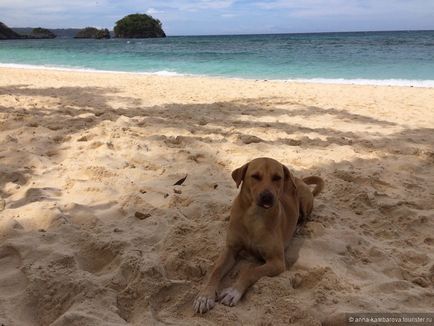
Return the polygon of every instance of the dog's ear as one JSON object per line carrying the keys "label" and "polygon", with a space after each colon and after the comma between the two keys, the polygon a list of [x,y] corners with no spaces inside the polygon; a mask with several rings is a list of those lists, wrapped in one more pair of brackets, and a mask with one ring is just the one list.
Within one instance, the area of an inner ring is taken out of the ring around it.
{"label": "dog's ear", "polygon": [[297,188],[295,181],[295,178],[288,168],[284,165],[283,166],[284,176],[285,182],[290,182],[293,186],[296,191]]}
{"label": "dog's ear", "polygon": [[241,167],[236,169],[232,172],[232,177],[236,184],[236,185],[238,189],[241,183],[244,179],[248,167],[248,163]]}

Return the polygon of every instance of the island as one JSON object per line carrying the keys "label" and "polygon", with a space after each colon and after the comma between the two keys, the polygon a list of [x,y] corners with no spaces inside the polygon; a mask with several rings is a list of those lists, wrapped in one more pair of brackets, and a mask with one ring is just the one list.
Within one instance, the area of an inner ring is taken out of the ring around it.
{"label": "island", "polygon": [[[56,38],[56,34],[49,30],[44,28],[38,27],[39,28],[34,28],[29,36],[29,38],[40,39],[51,39]],[[25,37],[28,35],[24,36]]]}
{"label": "island", "polygon": [[5,23],[0,22],[0,40],[21,39],[52,39],[56,37],[56,34],[55,34],[51,31],[47,29],[39,27],[37,28],[33,28],[29,34],[20,34],[10,28],[4,24]]}
{"label": "island", "polygon": [[[28,28],[30,27],[12,29],[0,22],[0,40],[15,39],[51,39],[58,36],[63,37],[73,37],[76,39],[109,39],[111,36],[109,29],[100,29],[93,27],[88,27],[81,29],[61,29],[49,30],[41,27],[35,28]],[[114,36],[117,38],[161,38],[166,37],[161,21],[146,14],[137,14],[128,15],[116,22],[114,29]]]}
{"label": "island", "polygon": [[162,24],[160,20],[156,19],[149,15],[145,14],[132,14],[127,16],[116,22],[114,30],[115,37],[120,38],[157,38],[166,37],[166,35],[162,28]]}
{"label": "island", "polygon": [[[74,36],[82,29],[76,28],[62,28],[64,29],[58,28],[50,28],[49,32],[50,31],[56,35],[56,38],[74,38]],[[19,34],[24,35],[31,35],[34,28],[28,27],[12,27],[12,30]]]}
{"label": "island", "polygon": [[110,37],[110,33],[108,29],[98,29],[94,27],[86,27],[78,32],[74,37],[76,39],[109,39]]}

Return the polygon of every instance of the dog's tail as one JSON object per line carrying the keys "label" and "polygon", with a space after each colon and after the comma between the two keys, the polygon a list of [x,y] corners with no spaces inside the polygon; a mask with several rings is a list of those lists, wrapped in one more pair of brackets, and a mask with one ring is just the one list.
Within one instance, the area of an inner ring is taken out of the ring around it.
{"label": "dog's tail", "polygon": [[311,185],[315,185],[315,187],[313,191],[312,192],[314,197],[315,197],[323,190],[324,186],[324,180],[321,178],[317,176],[308,176],[310,177],[303,178],[303,180],[306,184]]}

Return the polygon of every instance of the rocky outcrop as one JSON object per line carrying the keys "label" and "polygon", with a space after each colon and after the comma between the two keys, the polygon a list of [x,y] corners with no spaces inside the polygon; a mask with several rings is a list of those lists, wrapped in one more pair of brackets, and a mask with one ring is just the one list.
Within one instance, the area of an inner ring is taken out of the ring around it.
{"label": "rocky outcrop", "polygon": [[99,29],[92,27],[86,27],[78,32],[74,37],[74,38],[79,39],[109,39],[110,37],[110,33],[108,29]]}
{"label": "rocky outcrop", "polygon": [[22,36],[15,32],[4,24],[0,22],[0,40],[13,39],[18,39],[22,38]]}
{"label": "rocky outcrop", "polygon": [[151,16],[144,14],[133,14],[127,16],[120,20],[116,22],[116,26],[114,28],[115,37],[122,38],[155,38],[166,37],[166,35],[162,28],[162,23],[157,19],[155,19]]}

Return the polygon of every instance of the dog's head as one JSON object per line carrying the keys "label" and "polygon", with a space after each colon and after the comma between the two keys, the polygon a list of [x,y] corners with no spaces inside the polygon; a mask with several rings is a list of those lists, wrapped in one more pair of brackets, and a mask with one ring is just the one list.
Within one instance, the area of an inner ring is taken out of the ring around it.
{"label": "dog's head", "polygon": [[238,188],[242,182],[243,184],[241,191],[245,194],[250,201],[263,208],[268,209],[273,207],[276,203],[281,193],[285,191],[296,190],[295,180],[288,168],[272,158],[257,158],[237,169],[232,172],[232,176]]}

